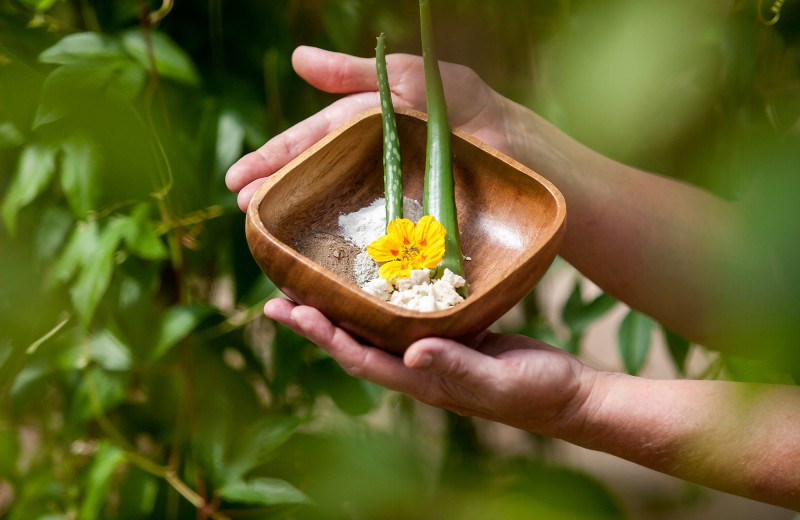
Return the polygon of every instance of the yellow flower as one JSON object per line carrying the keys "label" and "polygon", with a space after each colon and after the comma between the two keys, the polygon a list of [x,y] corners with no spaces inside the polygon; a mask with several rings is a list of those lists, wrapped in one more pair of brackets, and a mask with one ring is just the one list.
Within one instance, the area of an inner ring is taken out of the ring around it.
{"label": "yellow flower", "polygon": [[435,268],[441,260],[445,251],[445,228],[431,216],[424,216],[415,226],[409,219],[396,219],[389,223],[386,235],[374,241],[367,246],[367,251],[374,260],[382,264],[379,271],[381,277],[388,280],[408,277],[413,269]]}

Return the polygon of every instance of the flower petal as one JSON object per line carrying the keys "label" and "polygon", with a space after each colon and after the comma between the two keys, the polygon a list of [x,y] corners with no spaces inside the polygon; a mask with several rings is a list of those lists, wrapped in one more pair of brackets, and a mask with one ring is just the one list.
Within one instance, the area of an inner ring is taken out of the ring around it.
{"label": "flower petal", "polygon": [[412,269],[410,262],[402,261],[392,261],[382,264],[379,270],[380,277],[389,280],[397,278],[408,278]]}
{"label": "flower petal", "polygon": [[418,256],[415,260],[415,269],[427,268],[432,269],[436,267],[440,262],[445,252],[445,246],[443,238],[440,243],[438,242],[425,248],[420,251]]}
{"label": "flower petal", "polygon": [[420,249],[424,248],[440,241],[443,245],[446,231],[443,225],[436,220],[433,216],[426,215],[420,219],[414,229],[414,241]]}
{"label": "flower petal", "polygon": [[367,251],[371,258],[377,262],[388,262],[398,259],[402,249],[394,236],[390,235],[386,235],[378,239],[367,245]]}
{"label": "flower petal", "polygon": [[388,224],[387,229],[387,234],[395,239],[398,243],[407,247],[411,247],[413,245],[414,237],[414,223],[407,219],[395,219]]}

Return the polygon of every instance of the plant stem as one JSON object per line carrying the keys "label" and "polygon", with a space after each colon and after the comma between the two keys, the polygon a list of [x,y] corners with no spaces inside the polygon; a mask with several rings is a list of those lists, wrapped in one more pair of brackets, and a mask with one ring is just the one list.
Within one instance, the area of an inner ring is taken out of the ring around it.
{"label": "plant stem", "polygon": [[445,254],[439,266],[439,276],[448,268],[455,274],[463,275],[463,257],[461,252],[455,200],[450,133],[443,87],[437,59],[434,49],[432,23],[429,0],[420,0],[420,19],[428,111],[426,162],[424,185],[423,214],[434,216],[446,229],[445,244]]}
{"label": "plant stem", "polygon": [[376,55],[376,64],[379,90],[380,94],[383,129],[383,153],[384,181],[386,216],[386,225],[397,218],[403,218],[402,172],[399,140],[389,84],[385,54],[385,37],[382,32],[377,40]]}

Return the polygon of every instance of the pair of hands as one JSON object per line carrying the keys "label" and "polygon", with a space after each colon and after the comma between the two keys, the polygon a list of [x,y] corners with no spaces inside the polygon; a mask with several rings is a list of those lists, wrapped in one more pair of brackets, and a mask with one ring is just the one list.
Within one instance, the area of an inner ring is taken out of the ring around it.
{"label": "pair of hands", "polygon": [[[410,345],[402,358],[357,341],[315,309],[281,299],[267,301],[264,311],[267,316],[283,323],[323,348],[350,374],[407,394],[423,402],[465,415],[482,417],[538,433],[560,437],[578,423],[597,373],[563,351],[532,338],[485,332],[460,342],[439,338],[427,338]],[[247,155],[230,168],[225,179],[229,189],[238,193],[238,204],[243,211],[263,180],[350,118],[367,109],[379,106],[375,61],[301,46],[292,57],[293,67],[308,83],[326,92],[350,94],[270,140],[258,150]],[[441,69],[451,125],[473,135],[506,153],[514,154],[513,131],[507,116],[514,105],[488,87],[470,68],[442,62]],[[394,105],[422,110],[426,108],[424,70],[421,58],[408,55],[391,55],[387,58]]]}

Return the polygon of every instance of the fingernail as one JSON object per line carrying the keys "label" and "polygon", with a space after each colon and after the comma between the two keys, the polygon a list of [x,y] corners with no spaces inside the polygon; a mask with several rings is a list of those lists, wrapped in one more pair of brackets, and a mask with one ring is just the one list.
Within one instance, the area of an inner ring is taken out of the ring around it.
{"label": "fingernail", "polygon": [[412,364],[412,368],[425,368],[430,367],[433,361],[432,355],[428,353],[424,353],[421,355],[416,357]]}

